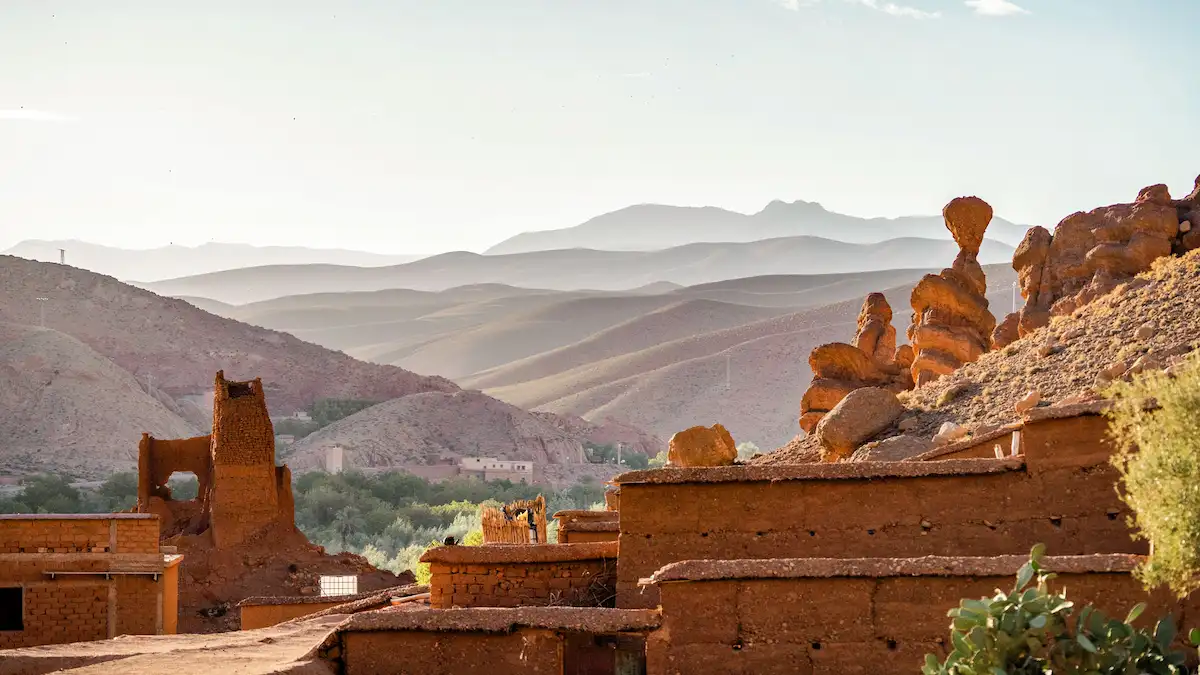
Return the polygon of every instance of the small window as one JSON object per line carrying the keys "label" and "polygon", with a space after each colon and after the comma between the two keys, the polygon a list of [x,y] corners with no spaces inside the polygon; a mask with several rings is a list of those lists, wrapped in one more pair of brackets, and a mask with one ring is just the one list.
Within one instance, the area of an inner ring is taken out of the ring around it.
{"label": "small window", "polygon": [[23,618],[23,587],[5,587],[0,589],[0,631],[24,631]]}

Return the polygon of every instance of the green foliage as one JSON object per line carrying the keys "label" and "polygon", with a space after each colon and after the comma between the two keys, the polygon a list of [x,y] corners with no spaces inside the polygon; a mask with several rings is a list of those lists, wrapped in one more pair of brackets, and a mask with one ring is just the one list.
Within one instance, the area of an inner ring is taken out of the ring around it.
{"label": "green foliage", "polygon": [[668,452],[665,450],[661,450],[655,457],[650,459],[648,463],[648,468],[655,469],[664,467],[668,461]]}
{"label": "green foliage", "polygon": [[[598,445],[590,443],[584,443],[585,453],[589,462],[603,464],[617,464],[617,448],[613,445]],[[621,465],[628,467],[633,470],[647,469],[651,460],[645,453],[625,449],[621,453]]]}
{"label": "green foliage", "polygon": [[23,481],[21,491],[7,497],[0,497],[0,513],[25,514],[48,513],[107,513],[126,510],[135,505],[137,496],[137,476],[129,471],[112,475],[96,489],[82,489],[71,486],[73,480],[70,476],[43,474],[26,477]]}
{"label": "green foliage", "polygon": [[604,486],[594,480],[585,480],[561,491],[547,491],[545,487],[507,481],[484,481],[462,478],[436,483],[402,472],[392,472],[368,476],[354,471],[332,475],[314,471],[299,476],[294,483],[297,525],[311,540],[331,551],[349,551],[361,554],[375,566],[397,572],[408,570],[420,573],[419,558],[430,545],[440,545],[450,535],[466,546],[468,537],[482,539],[479,507],[545,495],[549,512],[567,509],[582,509],[603,499]]}
{"label": "green foliage", "polygon": [[314,421],[308,421],[288,418],[278,421],[273,424],[275,435],[289,435],[293,436],[297,439],[301,439],[313,433],[322,427]]}
{"label": "green foliage", "polygon": [[[1151,554],[1136,574],[1149,588],[1165,584],[1182,597],[1200,588],[1200,360],[1191,357],[1173,377],[1153,372],[1128,383],[1116,383],[1108,392],[1115,402],[1109,413],[1111,432],[1120,449],[1112,460],[1121,475],[1121,497],[1133,512],[1138,535],[1151,543]],[[1148,402],[1157,402],[1157,409],[1149,409]]]}
{"label": "green foliage", "polygon": [[311,407],[309,413],[314,423],[320,428],[324,427],[379,403],[379,401],[344,399],[319,399]]}
{"label": "green foliage", "polygon": [[1087,605],[1072,622],[1075,606],[1062,592],[1052,592],[1047,583],[1056,576],[1042,568],[1043,544],[1032,548],[1030,559],[1018,572],[1016,583],[1009,594],[998,590],[992,598],[963,600],[958,608],[950,610],[952,651],[943,664],[932,654],[927,655],[922,675],[1030,675],[1046,673],[1078,675],[1127,674],[1155,675],[1184,674],[1185,654],[1170,647],[1177,633],[1169,616],[1157,624],[1152,633],[1131,625],[1144,609],[1144,603],[1134,607],[1124,621],[1109,618]]}

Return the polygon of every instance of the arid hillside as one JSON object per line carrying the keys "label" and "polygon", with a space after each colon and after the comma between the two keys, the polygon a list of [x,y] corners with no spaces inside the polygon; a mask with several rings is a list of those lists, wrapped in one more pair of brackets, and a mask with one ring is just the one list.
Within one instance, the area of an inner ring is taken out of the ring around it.
{"label": "arid hillside", "polygon": [[630,449],[653,455],[666,446],[662,441],[614,423],[597,424],[545,414],[531,413],[475,391],[462,391],[453,393],[429,393],[412,395],[373,406],[337,422],[297,442],[293,447],[288,462],[298,471],[322,466],[329,446],[343,447],[346,465],[361,468],[385,468],[453,463],[461,456],[479,456],[510,460],[531,460],[537,469],[549,465],[577,465],[585,463],[584,443],[628,442]]}
{"label": "arid hillside", "polygon": [[[212,315],[182,300],[164,298],[104,276],[66,266],[0,256],[0,321],[6,322],[0,345],[0,375],[5,385],[0,396],[0,420],[4,433],[0,456],[13,458],[4,466],[22,470],[70,469],[91,478],[134,467],[137,441],[144,430],[166,438],[206,434],[211,424],[212,374],[221,369],[231,378],[262,378],[273,412],[289,414],[323,398],[390,401],[399,411],[416,448],[475,454],[474,445],[502,438],[516,439],[514,448],[536,448],[546,460],[578,462],[576,450],[595,430],[573,430],[573,420],[536,416],[478,393],[463,392],[446,378],[420,376],[397,367],[363,362],[283,333]],[[368,414],[360,430],[343,420],[338,431],[356,438],[373,436],[379,444],[396,446],[390,427],[376,427]],[[657,452],[662,441],[645,436],[647,448]],[[44,308],[47,330],[28,327],[41,321]],[[444,401],[470,401],[470,405],[441,406]],[[432,394],[404,404],[404,396]],[[549,451],[565,442],[571,451]],[[144,392],[154,391],[157,402]]]}
{"label": "arid hillside", "polygon": [[[904,309],[913,284],[928,270],[910,269],[851,274],[759,276],[681,288],[643,289],[638,293],[533,290],[502,286],[468,287],[435,293],[406,290],[293,296],[231,308],[234,317],[287,331],[361,358],[452,376],[461,386],[479,390],[522,408],[600,420],[610,417],[630,422],[664,439],[685,426],[722,420],[740,441],[751,441],[764,448],[778,446],[796,435],[799,399],[809,375],[807,353],[815,345],[839,339],[853,328],[863,295],[882,286],[898,308],[894,324],[902,330],[909,318]],[[1013,271],[1007,264],[986,267],[997,314],[1011,310]]]}
{"label": "arid hillside", "polygon": [[178,415],[173,401],[165,395],[152,396],[132,375],[74,338],[54,330],[0,322],[0,439],[0,468],[9,473],[30,473],[48,470],[64,470],[81,477],[128,469],[136,463],[137,444],[143,430],[164,437],[188,437],[201,433]]}
{"label": "arid hillside", "polygon": [[[434,291],[475,284],[504,284],[521,287],[561,290],[628,290],[659,282],[692,285],[758,275],[789,274],[802,270],[809,274],[829,274],[893,269],[900,260],[907,267],[933,267],[953,257],[954,243],[943,239],[902,238],[859,244],[807,236],[737,243],[695,243],[655,251],[610,251],[579,248],[483,256],[466,252],[445,253],[406,264],[386,267],[359,267],[328,265],[282,265],[253,267],[149,283],[140,285],[163,295],[204,297],[236,305],[296,294],[370,291],[399,288]],[[988,239],[980,255],[983,263],[1011,260],[1013,247]]]}
{"label": "arid hillside", "polygon": [[[230,378],[247,379],[262,377],[266,387],[272,411],[291,412],[322,398],[356,398],[383,400],[426,391],[454,392],[458,387],[444,378],[421,376],[395,367],[364,363],[284,333],[251,326],[205,312],[182,300],[162,297],[108,277],[72,267],[5,256],[0,257],[0,317],[15,323],[39,325],[43,310],[47,326],[73,337],[176,400],[193,401],[201,408],[208,403],[213,373],[223,369]],[[193,420],[200,423],[203,414]]]}

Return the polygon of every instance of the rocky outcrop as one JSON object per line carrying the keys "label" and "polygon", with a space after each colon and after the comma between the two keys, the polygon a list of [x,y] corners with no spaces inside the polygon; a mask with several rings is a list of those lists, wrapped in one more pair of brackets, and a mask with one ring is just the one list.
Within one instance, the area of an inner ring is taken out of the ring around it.
{"label": "rocky outcrop", "polygon": [[907,372],[913,358],[911,348],[907,345],[896,348],[896,332],[892,324],[893,312],[882,293],[871,293],[866,297],[859,315],[853,343],[830,343],[819,346],[810,353],[809,364],[814,377],[801,400],[800,426],[807,433],[812,433],[823,416],[830,411],[851,392],[864,387],[885,387],[893,391],[902,391],[913,386]]}
{"label": "rocky outcrop", "polygon": [[875,387],[864,387],[851,392],[821,419],[814,432],[822,447],[821,456],[823,462],[834,462],[850,456],[862,443],[890,427],[903,414],[905,409],[894,392]]}
{"label": "rocky outcrop", "polygon": [[913,349],[913,360],[910,369],[913,380],[918,386],[953,371],[965,363],[974,361],[991,347],[992,336],[997,323],[988,308],[986,296],[986,279],[977,257],[986,229],[992,218],[992,208],[978,197],[960,197],[951,201],[943,210],[943,217],[960,250],[951,267],[936,275],[926,275],[915,287],[910,298],[914,316],[907,333]]}
{"label": "rocky outcrop", "polygon": [[1183,199],[1172,199],[1165,184],[1150,186],[1141,190],[1134,202],[1109,206],[1070,215],[1059,223],[1052,234],[1042,226],[1030,229],[1016,251],[1013,260],[1025,306],[1005,319],[992,335],[995,346],[1001,347],[1048,324],[1051,317],[1068,314],[1115,289],[1118,285],[1150,267],[1154,260],[1172,254],[1180,254],[1200,247],[1196,226],[1200,223],[1200,180],[1198,176],[1193,191]]}
{"label": "rocky outcrop", "polygon": [[682,467],[711,467],[733,465],[737,455],[735,443],[729,432],[720,424],[716,424],[711,427],[696,426],[677,433],[669,440],[668,461],[671,466]]}

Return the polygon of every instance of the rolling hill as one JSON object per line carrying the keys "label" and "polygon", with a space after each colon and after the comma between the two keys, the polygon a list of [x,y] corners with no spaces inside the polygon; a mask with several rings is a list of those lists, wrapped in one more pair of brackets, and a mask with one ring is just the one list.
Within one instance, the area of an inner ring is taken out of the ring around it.
{"label": "rolling hill", "polygon": [[[203,434],[211,420],[211,391],[214,372],[222,369],[231,380],[262,377],[272,411],[291,412],[322,398],[392,401],[412,395],[451,395],[462,392],[455,384],[441,377],[423,377],[394,366],[366,363],[285,334],[209,314],[181,300],[161,297],[106,277],[72,267],[0,256],[0,319],[5,327],[0,333],[1,423],[0,457],[15,458],[5,467],[66,468],[90,476],[103,476],[115,467],[132,468],[137,439],[144,430],[168,437]],[[470,440],[509,433],[492,412],[501,408],[518,417],[530,414],[475,392],[468,397],[473,403],[449,418],[412,404],[418,416],[409,421],[449,449],[470,447]],[[610,432],[595,425],[584,429],[568,418],[537,416],[537,425],[518,426],[521,447],[550,447],[567,437],[573,448]],[[47,329],[28,327],[39,322],[44,303]],[[662,443],[647,436],[652,447]],[[543,437],[543,427],[555,429]]]}
{"label": "rolling hill", "polygon": [[[796,273],[823,274],[895,269],[901,260],[907,268],[941,267],[956,256],[958,248],[950,239],[901,238],[869,244],[854,244],[808,236],[735,243],[701,243],[648,252],[580,249],[541,251],[503,255],[483,255],[461,252],[443,254],[402,265],[383,267],[355,267],[328,265],[260,266],[135,285],[169,296],[197,296],[235,305],[292,295],[396,289],[431,291],[481,284],[495,284],[555,290],[591,289],[605,291],[634,289],[658,282],[691,285],[752,276]],[[1010,261],[1014,248],[988,239],[981,250],[981,263]]]}
{"label": "rolling hill", "polygon": [[258,246],[212,242],[193,247],[176,245],[147,249],[126,249],[101,245],[75,240],[25,240],[0,253],[43,262],[60,262],[60,249],[66,250],[66,261],[70,265],[123,280],[134,279],[149,281],[266,264],[315,264],[319,263],[364,266],[394,265],[421,259],[420,255],[383,255],[357,251],[334,249],[318,249],[295,246]]}
{"label": "rolling hill", "polygon": [[[874,243],[897,237],[949,239],[940,215],[887,218],[860,218],[828,211],[818,203],[799,201],[789,203],[776,200],[755,214],[744,214],[714,207],[685,207],[651,204],[636,205],[598,216],[574,227],[522,233],[497,244],[485,252],[490,255],[521,253],[533,251],[578,248],[641,251],[669,248],[697,242],[743,242],[795,236],[828,237],[851,243]],[[1014,247],[1020,242],[1027,228],[996,217],[989,227],[989,236]]]}
{"label": "rolling hill", "polygon": [[76,475],[105,474],[115,470],[126,470],[136,464],[137,445],[143,431],[167,438],[194,436],[202,432],[179,416],[169,398],[152,396],[132,375],[74,338],[54,330],[0,322],[0,440],[0,465],[6,473],[27,473],[65,470]]}

